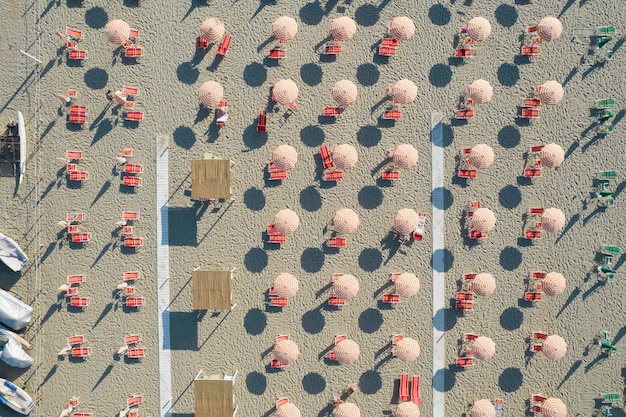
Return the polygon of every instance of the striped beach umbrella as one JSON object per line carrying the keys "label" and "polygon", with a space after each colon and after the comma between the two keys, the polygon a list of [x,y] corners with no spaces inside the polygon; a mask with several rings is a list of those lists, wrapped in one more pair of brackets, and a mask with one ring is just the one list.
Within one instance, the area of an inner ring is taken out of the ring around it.
{"label": "striped beach umbrella", "polygon": [[276,81],[273,88],[273,95],[276,101],[282,104],[291,104],[297,99],[299,90],[295,82],[289,79],[281,79]]}
{"label": "striped beach umbrella", "polygon": [[418,278],[414,274],[410,273],[401,273],[396,279],[394,283],[396,292],[400,297],[408,298],[417,294],[420,288],[420,283]]}
{"label": "striped beach umbrella", "polygon": [[394,413],[393,412],[394,417],[420,417],[420,412],[418,407],[415,403],[406,401],[408,402],[401,402],[397,407]]}
{"label": "striped beach umbrella", "polygon": [[396,344],[396,357],[400,360],[404,362],[411,362],[417,359],[420,353],[420,347],[418,342],[411,338],[405,337]]}
{"label": "striped beach umbrella", "polygon": [[490,209],[486,208],[478,208],[474,213],[471,221],[473,228],[480,232],[486,233],[490,231],[495,227],[496,221],[495,215]]}
{"label": "striped beach umbrella", "polygon": [[486,18],[482,17],[475,17],[468,21],[467,28],[467,33],[470,38],[475,41],[484,41],[490,35],[491,31],[491,27],[490,23]]}
{"label": "striped beach umbrella", "polygon": [[418,92],[416,84],[412,81],[407,79],[403,79],[396,82],[390,89],[395,102],[399,104],[409,104],[413,102],[417,96]]}
{"label": "striped beach umbrella", "polygon": [[551,105],[555,105],[559,103],[564,97],[564,91],[562,85],[558,82],[554,80],[550,80],[541,85],[539,91],[539,95],[541,102],[547,104]]}
{"label": "striped beach umbrella", "polygon": [[489,82],[483,79],[479,79],[472,82],[468,87],[468,93],[470,98],[477,104],[484,104],[488,103],[491,99],[493,95],[493,89]]}
{"label": "striped beach umbrella", "polygon": [[559,399],[553,398],[549,398],[541,404],[541,408],[540,413],[545,417],[567,417],[567,410],[566,405]]}
{"label": "striped beach umbrella", "polygon": [[299,287],[299,283],[295,276],[287,273],[282,273],[276,277],[273,284],[273,288],[276,293],[278,297],[287,298],[292,298],[297,292]]}
{"label": "striped beach umbrella", "polygon": [[357,405],[353,403],[343,402],[334,409],[333,413],[335,417],[360,417],[360,411]]}
{"label": "striped beach umbrella", "polygon": [[358,156],[357,151],[352,145],[347,144],[343,144],[334,147],[332,151],[332,160],[336,166],[340,169],[346,170],[353,168],[356,164],[358,160]]}
{"label": "striped beach umbrella", "polygon": [[485,273],[479,273],[475,278],[472,283],[473,292],[477,295],[482,296],[488,296],[492,295],[496,287],[496,283],[494,278],[491,274]]}
{"label": "striped beach umbrella", "polygon": [[352,81],[346,80],[341,80],[334,84],[332,91],[332,96],[338,105],[342,106],[346,106],[354,103],[356,99],[358,94],[357,87]]}
{"label": "striped beach umbrella", "polygon": [[130,35],[130,26],[123,20],[115,19],[108,22],[105,27],[105,34],[110,43],[121,45],[129,39]]}
{"label": "striped beach umbrella", "polygon": [[541,217],[542,226],[547,232],[552,233],[556,233],[560,232],[563,228],[565,224],[565,216],[562,211],[558,209],[553,207],[545,210]]}
{"label": "striped beach umbrella", "polygon": [[493,163],[494,159],[494,154],[493,149],[489,146],[485,144],[478,144],[472,148],[469,157],[469,161],[471,165],[479,169],[486,169]]}
{"label": "striped beach umbrella", "polygon": [[394,220],[394,228],[399,234],[404,235],[409,234],[416,230],[419,222],[419,218],[417,213],[411,209],[404,208],[398,211]]}
{"label": "striped beach umbrella", "polygon": [[566,286],[566,282],[565,278],[562,274],[555,272],[549,272],[545,277],[543,281],[543,290],[547,296],[557,296],[562,294],[565,290]]}
{"label": "striped beach umbrella", "polygon": [[288,234],[292,234],[299,226],[299,219],[296,213],[289,209],[281,210],[275,215],[273,223],[279,233]]}
{"label": "striped beach umbrella", "polygon": [[357,230],[360,224],[360,222],[358,214],[352,210],[348,208],[343,208],[337,211],[333,219],[333,225],[337,233],[342,234],[350,234]]}
{"label": "striped beach umbrella", "polygon": [[472,349],[476,358],[482,360],[488,360],[492,358],[495,353],[495,342],[490,338],[481,336],[472,341]]}
{"label": "striped beach umbrella", "polygon": [[201,23],[200,32],[201,37],[205,39],[209,43],[214,43],[221,39],[224,35],[225,31],[225,27],[223,21],[218,18],[207,18]]}
{"label": "striped beach umbrella", "polygon": [[551,360],[558,360],[562,358],[566,354],[567,350],[567,344],[561,336],[555,335],[550,335],[543,341],[542,346],[542,351],[545,356]]}
{"label": "striped beach umbrella", "polygon": [[275,344],[273,351],[274,356],[280,363],[289,365],[295,362],[299,354],[299,349],[297,344],[290,340],[284,340]]}
{"label": "striped beach umbrella", "polygon": [[201,103],[210,108],[218,106],[223,97],[224,92],[223,88],[219,82],[213,81],[208,81],[203,83],[200,87],[198,91],[199,99]]}
{"label": "striped beach umbrella", "polygon": [[289,40],[295,37],[298,29],[296,21],[292,17],[286,16],[281,16],[274,21],[272,25],[272,32],[275,37],[280,40]]}
{"label": "striped beach umbrella", "polygon": [[488,399],[482,399],[475,402],[472,406],[470,410],[470,417],[495,417],[496,414],[495,407]]}
{"label": "striped beach umbrella", "polygon": [[540,152],[540,158],[543,165],[549,168],[556,168],[560,166],[564,160],[564,156],[565,154],[563,149],[559,144],[551,143],[544,146]]}
{"label": "striped beach umbrella", "polygon": [[401,16],[393,18],[388,27],[388,31],[391,36],[396,39],[401,40],[408,40],[414,35],[415,31],[415,25],[412,19],[406,16]]}
{"label": "striped beach umbrella", "polygon": [[296,406],[292,403],[288,403],[281,405],[276,411],[275,416],[278,417],[301,417],[301,413],[297,406]]}
{"label": "striped beach umbrella", "polygon": [[334,39],[340,41],[345,41],[353,38],[356,33],[357,28],[354,20],[346,16],[341,16],[343,17],[336,18],[332,21],[331,26],[330,32]]}
{"label": "striped beach umbrella", "polygon": [[356,361],[359,357],[360,353],[360,349],[358,344],[352,340],[347,339],[340,342],[334,347],[334,351],[338,362],[343,365],[347,365],[352,363]]}
{"label": "striped beach umbrella", "polygon": [[356,278],[352,275],[347,274],[343,274],[336,279],[333,284],[333,293],[336,297],[345,299],[349,299],[354,298],[357,294],[359,290],[359,283]]}
{"label": "striped beach umbrella", "polygon": [[272,154],[272,162],[274,162],[279,169],[288,170],[294,168],[296,164],[298,159],[296,150],[291,146],[286,144],[282,144],[276,148]]}
{"label": "striped beach umbrella", "polygon": [[396,147],[393,154],[393,158],[394,165],[403,169],[411,169],[417,164],[418,160],[418,152],[412,145],[408,144],[401,144]]}
{"label": "striped beach umbrella", "polygon": [[555,17],[549,16],[544,18],[538,23],[537,28],[537,33],[543,40],[548,41],[553,41],[559,38],[562,32],[562,23]]}

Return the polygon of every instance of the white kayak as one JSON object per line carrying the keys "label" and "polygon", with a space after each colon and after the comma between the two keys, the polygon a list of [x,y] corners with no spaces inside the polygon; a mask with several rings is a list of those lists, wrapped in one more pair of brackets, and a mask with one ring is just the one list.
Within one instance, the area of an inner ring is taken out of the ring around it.
{"label": "white kayak", "polygon": [[19,300],[7,292],[0,289],[0,322],[12,329],[19,330],[25,327],[31,319],[33,311],[32,307]]}
{"label": "white kayak", "polygon": [[0,377],[0,404],[7,406],[20,414],[27,415],[33,410],[35,404],[30,396],[26,392],[9,381],[8,381]]}
{"label": "white kayak", "polygon": [[20,341],[20,337],[14,333],[0,326],[0,335],[8,336],[9,342],[3,346],[0,346],[0,360],[1,360],[10,366],[20,368],[28,368],[33,362],[33,358],[28,355],[24,350]]}

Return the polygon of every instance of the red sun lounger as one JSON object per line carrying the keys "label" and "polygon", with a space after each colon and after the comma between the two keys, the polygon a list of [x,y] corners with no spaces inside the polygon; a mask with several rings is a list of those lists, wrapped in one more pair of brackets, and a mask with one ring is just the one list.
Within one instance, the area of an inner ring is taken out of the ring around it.
{"label": "red sun lounger", "polygon": [[328,146],[324,145],[319,148],[320,150],[320,154],[322,159],[323,165],[325,169],[330,169],[334,167],[334,165],[330,155],[330,150],[329,152]]}
{"label": "red sun lounger", "polygon": [[124,173],[135,174],[141,174],[142,172],[142,165],[140,164],[125,164],[123,170]]}
{"label": "red sun lounger", "polygon": [[85,338],[84,335],[77,335],[73,336],[67,337],[67,344],[68,346],[72,346],[79,345],[85,342]]}
{"label": "red sun lounger", "polygon": [[456,118],[458,119],[465,120],[470,119],[474,117],[474,110],[472,109],[458,109],[457,112]]}
{"label": "red sun lounger", "polygon": [[472,55],[472,50],[469,48],[456,48],[454,54],[455,58],[462,58],[460,59],[470,58],[474,55]]}
{"label": "red sun lounger", "polygon": [[330,44],[329,45],[325,45],[324,52],[322,52],[326,55],[337,55],[341,53],[342,51],[342,45]]}
{"label": "red sun lounger", "polygon": [[474,362],[474,358],[472,357],[461,357],[456,359],[456,365],[462,368],[473,366]]}
{"label": "red sun lounger", "polygon": [[73,160],[79,160],[83,158],[83,152],[81,151],[75,151],[67,150],[66,153],[66,159]]}
{"label": "red sun lounger", "polygon": [[395,181],[399,179],[399,172],[397,171],[383,171],[382,175],[382,179],[388,181]]}
{"label": "red sun lounger", "polygon": [[525,294],[525,301],[532,302],[541,301],[542,299],[542,294],[541,292],[533,291],[527,291]]}
{"label": "red sun lounger", "polygon": [[66,37],[78,40],[83,39],[83,32],[69,27],[66,27],[65,31]]}
{"label": "red sun lounger", "polygon": [[145,357],[145,352],[146,354],[145,348],[131,348],[126,351],[126,355],[128,358],[135,359],[140,359]]}
{"label": "red sun lounger", "polygon": [[133,395],[133,396],[127,399],[127,407],[132,407],[137,406],[143,402],[142,400],[142,396],[140,395]]}
{"label": "red sun lounger", "polygon": [[276,170],[274,171],[269,171],[269,175],[268,179],[271,180],[282,180],[287,178],[287,171],[285,170]]}
{"label": "red sun lounger", "polygon": [[73,233],[71,236],[71,241],[74,243],[85,243],[89,241],[90,235],[89,233],[82,232],[80,233]]}
{"label": "red sun lounger", "polygon": [[286,235],[284,234],[280,234],[276,233],[278,234],[268,234],[267,237],[267,241],[268,243],[272,243],[281,244],[286,242]]}
{"label": "red sun lounger", "polygon": [[344,298],[334,297],[330,297],[328,300],[328,304],[331,306],[336,307],[340,307],[344,305],[345,305],[346,301]]}
{"label": "red sun lounger", "polygon": [[473,302],[471,301],[460,301],[456,300],[455,306],[456,310],[463,311],[473,311]]}
{"label": "red sun lounger", "polygon": [[69,109],[70,116],[71,115],[79,115],[77,114],[86,115],[87,113],[87,107],[82,105],[71,105]]}
{"label": "red sun lounger", "polygon": [[414,404],[419,405],[423,402],[420,396],[420,391],[419,387],[420,383],[420,376],[418,375],[414,375],[411,379],[411,400]]}
{"label": "red sun lounger", "polygon": [[208,47],[209,43],[206,39],[201,36],[198,39],[196,44],[197,48],[204,49],[205,49]]}
{"label": "red sun lounger", "polygon": [[272,359],[271,362],[271,367],[275,369],[280,369],[284,368],[288,366],[288,364],[282,363],[278,360],[276,359]]}
{"label": "red sun lounger", "polygon": [[85,60],[87,52],[85,51],[78,50],[74,49],[69,49],[69,55],[68,55],[70,60]]}
{"label": "red sun lounger", "polygon": [[124,176],[122,181],[123,185],[131,187],[137,187],[141,186],[141,178],[139,177],[130,176],[126,175],[128,176]]}
{"label": "red sun lounger", "polygon": [[69,122],[75,124],[82,124],[86,123],[86,115],[84,114],[70,114],[69,117]]}
{"label": "red sun lounger", "polygon": [[126,297],[124,302],[127,307],[138,308],[143,306],[144,302],[144,297]]}
{"label": "red sun lounger", "polygon": [[127,58],[139,58],[143,56],[143,49],[140,47],[127,47],[129,48],[125,48],[124,53]]}
{"label": "red sun lounger", "polygon": [[523,107],[531,108],[535,108],[540,107],[541,102],[539,99],[533,98],[526,98],[524,101]]}
{"label": "red sun lounger", "polygon": [[340,237],[333,237],[335,238],[330,238],[328,241],[328,246],[334,248],[346,247],[346,242],[347,242],[346,238]]}
{"label": "red sun lounger", "polygon": [[271,299],[270,300],[269,305],[273,307],[281,307],[279,308],[286,307],[288,304],[288,299],[286,298],[274,296],[269,298]]}
{"label": "red sun lounger", "polygon": [[125,281],[132,281],[136,280],[140,278],[140,273],[137,271],[126,271],[128,272],[124,272],[123,279]]}
{"label": "red sun lounger", "polygon": [[459,178],[470,179],[475,179],[477,175],[477,170],[473,169],[459,169],[458,174]]}
{"label": "red sun lounger", "polygon": [[227,53],[229,49],[232,40],[232,36],[228,35],[226,35],[218,48],[217,53],[218,55],[225,56]]}
{"label": "red sun lounger", "polygon": [[89,304],[89,298],[87,297],[73,297],[69,299],[70,306],[75,307],[87,307]]}
{"label": "red sun lounger", "polygon": [[525,239],[532,240],[534,240],[541,239],[542,235],[541,230],[538,230],[533,229],[525,231]]}
{"label": "red sun lounger", "polygon": [[389,57],[395,56],[397,51],[396,47],[385,46],[381,45],[378,50],[378,54],[382,56]]}
{"label": "red sun lounger", "polygon": [[124,117],[125,120],[130,121],[138,122],[143,120],[143,116],[144,118],[143,112],[139,111],[127,111]]}
{"label": "red sun lounger", "polygon": [[382,300],[384,303],[391,304],[395,304],[400,302],[400,298],[399,294],[383,294]]}
{"label": "red sun lounger", "polygon": [[70,181],[84,181],[88,179],[89,177],[88,173],[84,171],[70,171],[69,173],[68,171]]}
{"label": "red sun lounger", "polygon": [[329,182],[336,181],[334,182],[341,180],[343,177],[343,172],[338,170],[334,170],[336,171],[325,171],[324,174],[323,180]]}
{"label": "red sun lounger", "polygon": [[532,46],[528,45],[524,45],[526,46],[522,46],[521,53],[522,56],[535,56],[539,55],[539,47],[535,45]]}
{"label": "red sun lounger", "polygon": [[274,48],[269,51],[269,58],[274,59],[281,59],[285,58],[285,49],[281,48]]}
{"label": "red sun lounger", "polygon": [[134,221],[139,220],[140,216],[139,212],[137,211],[123,211],[122,214],[122,218],[125,220],[132,220]]}
{"label": "red sun lounger", "polygon": [[266,111],[262,110],[259,113],[259,118],[257,126],[257,131],[261,132],[265,132],[266,130],[266,125],[267,121],[266,120],[267,116],[266,115]]}
{"label": "red sun lounger", "polygon": [[142,246],[142,238],[140,237],[126,237],[124,240],[123,245],[127,247],[130,247],[137,248]]}
{"label": "red sun lounger", "polygon": [[72,285],[77,285],[85,282],[85,275],[68,275],[67,278],[67,284],[71,286]]}
{"label": "red sun lounger", "polygon": [[409,385],[409,377],[408,373],[404,373],[400,375],[399,394],[399,399],[401,402],[405,402],[410,400]]}
{"label": "red sun lounger", "polygon": [[399,120],[401,117],[401,111],[396,109],[392,109],[394,110],[386,110],[384,114],[383,115],[383,119],[388,120]]}
{"label": "red sun lounger", "polygon": [[75,347],[71,349],[70,354],[72,357],[81,358],[85,358],[89,356],[91,348],[89,347]]}
{"label": "red sun lounger", "polygon": [[122,88],[123,93],[127,95],[128,96],[138,96],[139,94],[138,88],[136,87],[123,86],[123,90]]}
{"label": "red sun lounger", "polygon": [[341,107],[337,106],[332,106],[330,107],[325,107],[323,111],[323,115],[327,117],[338,117],[341,113]]}
{"label": "red sun lounger", "polygon": [[381,46],[397,48],[399,45],[399,40],[394,38],[383,38],[381,41]]}
{"label": "red sun lounger", "polygon": [[530,108],[523,108],[522,111],[521,117],[524,118],[531,119],[538,118],[539,116],[539,110]]}

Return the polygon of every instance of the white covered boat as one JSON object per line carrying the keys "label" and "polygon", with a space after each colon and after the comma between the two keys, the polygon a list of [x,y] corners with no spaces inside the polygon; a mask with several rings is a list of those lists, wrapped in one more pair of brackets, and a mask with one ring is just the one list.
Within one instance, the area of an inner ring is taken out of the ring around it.
{"label": "white covered boat", "polygon": [[9,381],[8,381],[0,377],[0,404],[7,406],[20,414],[27,415],[33,410],[35,404],[30,396],[26,392]]}
{"label": "white covered boat", "polygon": [[12,329],[18,330],[24,328],[29,322],[32,316],[33,310],[30,306],[19,300],[5,291],[0,289],[0,322]]}
{"label": "white covered boat", "polygon": [[0,360],[11,366],[19,368],[28,368],[33,362],[33,358],[28,355],[24,350],[19,336],[12,332],[0,326],[0,336],[5,336],[9,342],[0,347]]}
{"label": "white covered boat", "polygon": [[27,265],[28,261],[27,255],[22,250],[19,245],[15,241],[4,234],[0,233],[0,260],[12,270],[16,272],[20,271],[23,267]]}

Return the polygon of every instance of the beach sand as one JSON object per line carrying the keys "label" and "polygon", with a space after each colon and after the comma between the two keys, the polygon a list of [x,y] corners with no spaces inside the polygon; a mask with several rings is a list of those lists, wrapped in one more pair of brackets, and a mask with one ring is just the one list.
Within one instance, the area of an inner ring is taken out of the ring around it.
{"label": "beach sand", "polygon": [[[234,389],[240,416],[271,414],[276,397],[287,396],[306,416],[329,412],[328,403],[350,383],[359,387],[351,398],[366,415],[395,410],[399,373],[421,375],[422,415],[432,415],[432,235],[430,114],[444,115],[446,356],[444,416],[469,415],[468,405],[481,398],[503,398],[506,415],[524,414],[530,394],[538,393],[563,399],[572,415],[591,415],[601,392],[622,392],[623,372],[620,357],[603,358],[593,340],[604,329],[618,340],[624,335],[620,273],[612,285],[599,285],[593,269],[597,248],[605,243],[626,247],[623,233],[625,210],[618,195],[615,206],[601,213],[589,193],[600,169],[619,169],[625,155],[620,122],[607,137],[595,136],[590,111],[595,99],[626,96],[626,77],[620,52],[604,66],[594,65],[599,54],[588,55],[590,37],[597,26],[626,21],[624,4],[608,0],[523,4],[493,1],[428,3],[302,2],[231,1],[162,3],[122,1],[101,6],[71,1],[2,4],[0,15],[6,46],[0,49],[2,124],[21,110],[27,119],[29,159],[25,181],[14,193],[15,178],[0,178],[5,211],[1,231],[18,240],[33,262],[20,276],[2,271],[0,286],[14,291],[35,307],[34,325],[26,332],[36,364],[22,372],[0,366],[0,374],[23,384],[38,402],[34,415],[59,414],[70,396],[81,396],[80,411],[115,416],[132,394],[144,394],[141,415],[160,414],[157,311],[157,274],[156,136],[169,137],[169,235],[172,386],[172,414],[180,417],[194,414],[193,378],[201,368],[208,374],[238,374]],[[190,161],[207,153],[232,160],[233,202],[205,210],[190,200]],[[233,312],[201,315],[191,309],[191,271],[195,269],[234,269]],[[531,247],[521,240],[524,214],[530,206],[559,207],[567,217],[566,233],[547,236]],[[319,145],[353,144],[359,152],[359,163],[334,187],[320,182]],[[540,45],[541,54],[528,64],[517,57],[523,31],[544,16],[561,14],[565,33],[557,41]],[[490,272],[498,281],[492,297],[477,300],[474,312],[458,315],[451,302],[464,272]],[[531,186],[519,180],[528,146],[556,142],[568,152],[558,171],[545,170]],[[475,57],[464,65],[449,59],[457,30],[475,15],[491,20],[493,34],[474,50]],[[541,117],[528,126],[516,119],[517,108],[535,86],[553,79],[565,84],[565,99],[557,106],[541,106]],[[139,30],[145,56],[136,64],[120,58],[104,36],[105,23],[120,17]],[[562,272],[568,281],[564,295],[531,306],[522,301],[525,277],[533,270]],[[454,178],[459,149],[485,142],[494,148],[496,162],[467,186]],[[491,337],[497,345],[495,358],[462,372],[454,366],[459,340],[466,331]],[[275,79],[292,78],[300,89],[297,110],[286,118],[284,106],[268,114],[268,135],[256,133],[257,113],[268,105]],[[388,237],[396,211],[405,207],[429,213],[423,241],[400,247]],[[485,242],[473,246],[463,239],[461,218],[472,199],[493,210],[498,223]],[[476,117],[465,126],[451,122],[459,95],[477,78],[489,80],[495,92],[491,102],[476,109]],[[420,163],[391,186],[380,182],[380,167],[388,149],[407,142],[419,149]],[[385,61],[373,53],[389,20],[407,14],[416,24],[417,36],[399,45],[398,56]],[[194,45],[202,19],[219,16],[234,40],[224,60],[214,60],[216,45],[199,56]],[[405,77],[413,80],[421,91],[415,103],[403,107],[402,119],[393,125],[380,121],[388,86]],[[229,106],[228,126],[219,130],[197,100],[197,88],[208,79],[222,83]],[[391,272],[414,272],[422,283],[419,294],[388,310],[378,302]],[[338,254],[323,248],[333,214],[344,206],[357,211],[362,223]],[[333,17],[348,15],[356,19],[359,31],[333,62],[319,57]],[[261,235],[277,211],[287,207],[297,212],[301,225],[280,249],[265,246]],[[267,60],[273,19],[284,14],[299,21],[298,35],[287,43],[287,58],[277,64]],[[338,312],[327,308],[325,288],[336,272],[352,273],[360,281],[360,293]],[[146,116],[138,125],[127,125],[109,105],[104,92],[138,85],[137,106]],[[282,312],[266,309],[264,293],[281,271],[296,275],[301,290]],[[264,169],[274,148],[288,142],[298,150],[299,162],[280,185],[266,182]],[[568,344],[568,354],[558,362],[527,354],[529,334],[538,330],[562,335]],[[320,117],[323,107],[334,104],[329,90],[344,77],[358,84],[359,98],[332,124]],[[134,193],[122,188],[115,158],[123,147],[134,148],[133,162],[144,165],[143,186]],[[328,365],[324,356],[335,334],[345,334],[361,346],[360,360],[349,366]],[[128,269],[142,272],[136,291],[148,300],[140,311],[126,311],[112,292]],[[280,373],[267,370],[276,335],[288,333],[301,349],[297,362]],[[122,209],[142,212],[134,233],[145,240],[136,254],[123,251],[114,230]],[[80,227],[92,234],[85,248],[72,248],[56,227],[67,211],[83,211],[88,218]],[[83,150],[89,178],[80,188],[68,184],[56,159],[68,149]],[[384,347],[395,332],[420,341],[421,357],[409,364],[387,359]],[[87,274],[79,292],[92,302],[83,312],[70,311],[56,291],[68,274]],[[82,65],[69,65],[57,34],[67,25],[86,32],[79,46],[89,54]],[[81,130],[66,124],[67,110],[55,97],[67,88],[78,89],[77,104],[88,105],[89,118]],[[139,364],[116,356],[125,334],[141,333],[148,354]],[[84,334],[93,353],[85,362],[55,356],[73,334]],[[21,48],[43,60],[38,84],[33,62],[19,54]]]}

